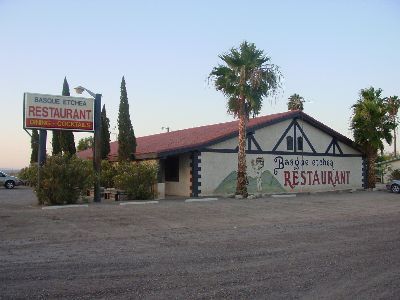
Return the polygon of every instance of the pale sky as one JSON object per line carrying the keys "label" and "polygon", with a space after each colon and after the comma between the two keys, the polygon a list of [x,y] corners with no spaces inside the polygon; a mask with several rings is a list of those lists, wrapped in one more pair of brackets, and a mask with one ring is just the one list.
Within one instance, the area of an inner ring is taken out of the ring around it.
{"label": "pale sky", "polygon": [[[81,84],[94,92],[101,93],[110,119],[112,132],[116,133],[121,77],[125,75],[132,122],[137,137],[162,132],[161,128],[167,126],[174,130],[234,120],[226,111],[226,99],[206,81],[210,71],[220,62],[218,56],[246,40],[254,43],[268,55],[273,63],[279,66],[285,78],[282,93],[275,99],[268,99],[264,103],[261,115],[287,111],[287,97],[296,92],[313,103],[305,103],[305,112],[339,132],[351,138],[349,127],[352,106],[357,100],[360,89],[372,86],[383,89],[384,96],[400,95],[400,0],[374,1],[197,1],[118,1],[44,1],[0,0],[0,95],[2,128],[0,135],[2,143],[0,155],[0,168],[20,168],[28,165],[30,157],[30,138],[23,128],[23,92],[61,95],[63,80],[66,75],[71,89],[71,96],[77,96],[72,88]],[[75,134],[76,143],[88,133]],[[51,153],[50,143],[47,151]]]}

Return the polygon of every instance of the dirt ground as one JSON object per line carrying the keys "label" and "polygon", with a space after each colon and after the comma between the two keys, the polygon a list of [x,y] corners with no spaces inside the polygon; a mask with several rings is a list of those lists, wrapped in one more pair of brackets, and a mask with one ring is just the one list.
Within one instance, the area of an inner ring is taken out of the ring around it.
{"label": "dirt ground", "polygon": [[31,189],[18,187],[13,190],[0,189],[0,299],[7,299],[181,299],[222,299],[400,299],[400,195],[384,191],[301,195],[289,198],[267,198],[250,200],[230,199],[202,202],[186,202],[182,199],[160,201],[160,203],[121,205],[117,201],[70,208],[44,210],[38,206]]}

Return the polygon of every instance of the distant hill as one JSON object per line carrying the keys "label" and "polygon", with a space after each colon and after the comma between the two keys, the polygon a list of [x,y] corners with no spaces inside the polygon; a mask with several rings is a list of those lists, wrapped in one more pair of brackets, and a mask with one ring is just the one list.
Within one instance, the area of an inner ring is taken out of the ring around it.
{"label": "distant hill", "polygon": [[[262,193],[268,193],[285,192],[285,190],[279,182],[268,170],[267,170],[262,173]],[[223,180],[215,190],[215,193],[220,194],[226,194],[235,193],[236,188],[237,172],[233,171]],[[257,193],[257,179],[253,177],[248,176],[249,183],[247,187],[249,193]]]}

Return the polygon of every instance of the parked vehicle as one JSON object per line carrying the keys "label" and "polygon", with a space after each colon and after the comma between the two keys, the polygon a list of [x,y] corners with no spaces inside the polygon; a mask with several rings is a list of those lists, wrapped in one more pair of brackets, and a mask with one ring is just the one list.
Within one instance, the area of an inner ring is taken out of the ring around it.
{"label": "parked vehicle", "polygon": [[4,187],[8,189],[12,189],[16,186],[21,185],[23,185],[23,181],[18,178],[14,176],[11,176],[1,171],[0,172],[0,184],[4,185]]}
{"label": "parked vehicle", "polygon": [[386,184],[386,188],[390,191],[394,193],[400,193],[400,180],[392,180],[392,181]]}

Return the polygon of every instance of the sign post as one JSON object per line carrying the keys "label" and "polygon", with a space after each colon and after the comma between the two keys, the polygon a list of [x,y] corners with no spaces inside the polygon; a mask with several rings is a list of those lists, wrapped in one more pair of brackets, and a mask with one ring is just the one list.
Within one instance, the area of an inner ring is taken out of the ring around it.
{"label": "sign post", "polygon": [[45,130],[41,129],[40,131],[39,129],[39,136],[38,155],[38,189],[40,189],[40,185],[41,169],[44,164],[45,164],[46,160],[46,146],[47,134],[47,130]]}
{"label": "sign post", "polygon": [[101,98],[101,94],[95,94],[94,115],[94,161],[93,159],[95,177],[94,192],[94,202],[101,202],[100,183],[101,161]]}
{"label": "sign post", "polygon": [[94,202],[101,202],[100,187],[101,160],[101,99],[102,95],[100,94],[94,93],[88,89],[79,85],[78,87],[74,88],[77,93],[81,94],[85,91],[95,98],[94,117],[94,147],[93,164],[95,176],[94,181]]}

